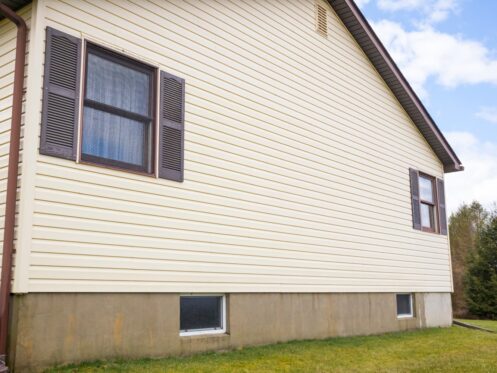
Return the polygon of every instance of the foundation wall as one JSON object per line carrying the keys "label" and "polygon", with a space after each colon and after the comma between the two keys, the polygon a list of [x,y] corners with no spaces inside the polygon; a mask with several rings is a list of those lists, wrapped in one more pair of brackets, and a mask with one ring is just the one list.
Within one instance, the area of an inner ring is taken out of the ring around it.
{"label": "foundation wall", "polygon": [[14,296],[13,303],[10,349],[10,365],[16,372],[37,371],[53,365],[100,359],[157,357],[280,342],[299,339],[317,339],[337,336],[364,335],[407,330],[425,327],[447,326],[451,324],[450,293],[416,293],[414,303],[415,314],[413,318],[397,319],[395,293],[319,293],[315,294],[293,293],[235,293],[227,295],[227,334],[222,335],[185,337],[179,337],[179,294],[36,293]]}

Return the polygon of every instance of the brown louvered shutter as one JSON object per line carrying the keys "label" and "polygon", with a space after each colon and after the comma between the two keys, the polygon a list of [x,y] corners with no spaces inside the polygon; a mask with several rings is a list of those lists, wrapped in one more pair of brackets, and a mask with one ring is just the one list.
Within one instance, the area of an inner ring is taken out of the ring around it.
{"label": "brown louvered shutter", "polygon": [[185,80],[162,71],[161,70],[160,77],[160,118],[159,141],[159,177],[176,181],[183,181],[184,159],[184,112],[185,90]]}
{"label": "brown louvered shutter", "polygon": [[413,228],[421,231],[421,222],[420,207],[419,184],[419,174],[417,170],[411,168],[409,169],[410,181],[411,190],[412,210]]}
{"label": "brown louvered shutter", "polygon": [[447,235],[447,220],[446,209],[445,198],[444,181],[441,179],[437,179],[437,188],[438,204],[439,220],[440,230],[440,234],[445,235]]}
{"label": "brown louvered shutter", "polygon": [[81,40],[51,28],[47,28],[46,41],[42,122],[40,153],[53,156],[74,160],[76,159],[77,122],[78,118],[79,102],[80,78]]}

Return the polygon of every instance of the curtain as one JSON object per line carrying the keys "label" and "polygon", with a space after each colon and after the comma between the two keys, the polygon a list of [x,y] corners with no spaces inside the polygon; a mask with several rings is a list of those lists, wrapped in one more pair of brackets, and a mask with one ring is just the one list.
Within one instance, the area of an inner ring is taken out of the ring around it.
{"label": "curtain", "polygon": [[84,110],[83,142],[82,151],[85,154],[141,166],[144,166],[144,147],[147,137],[147,124],[122,117],[91,108],[87,107]]}
{"label": "curtain", "polygon": [[[147,161],[145,156],[148,143],[148,132],[150,124],[148,121],[138,121],[112,113],[85,106],[83,116],[82,152],[85,154],[145,167]],[[102,103],[133,113],[148,117],[150,108],[149,101],[150,97],[150,75],[133,69],[90,53],[88,55],[86,89],[86,98],[97,102]]]}

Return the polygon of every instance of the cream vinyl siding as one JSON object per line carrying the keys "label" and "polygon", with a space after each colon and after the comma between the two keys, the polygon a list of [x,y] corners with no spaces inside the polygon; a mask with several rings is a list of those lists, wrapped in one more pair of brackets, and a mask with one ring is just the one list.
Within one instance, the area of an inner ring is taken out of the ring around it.
{"label": "cream vinyl siding", "polygon": [[46,25],[106,46],[159,67],[186,80],[185,182],[179,183],[38,155],[28,291],[149,292],[320,292],[451,291],[448,237],[412,230],[408,167],[443,178],[442,165],[330,7],[327,40],[315,32],[314,1],[224,1],[55,0],[45,2]]}
{"label": "cream vinyl siding", "polygon": [[[0,20],[0,247],[3,248],[5,207],[10,141],[10,132],[12,120],[13,86],[14,84],[14,71],[17,36],[17,26],[7,19]],[[31,17],[31,6],[29,5],[17,13],[23,17],[29,28]],[[0,248],[0,263],[3,250]],[[21,139],[21,153],[22,151],[22,137]],[[25,109],[23,105],[23,116]],[[26,61],[29,59],[26,54]],[[18,187],[21,187],[19,182]],[[23,132],[22,128],[21,137]]]}

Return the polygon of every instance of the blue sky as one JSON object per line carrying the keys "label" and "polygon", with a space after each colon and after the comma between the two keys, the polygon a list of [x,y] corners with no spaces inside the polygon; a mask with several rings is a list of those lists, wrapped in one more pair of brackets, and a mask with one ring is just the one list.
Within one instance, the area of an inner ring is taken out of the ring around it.
{"label": "blue sky", "polygon": [[466,171],[445,176],[449,211],[453,211],[462,203],[477,199],[490,208],[497,199],[497,29],[495,25],[497,12],[497,1],[493,0],[356,0],[368,20],[428,109],[465,165]]}

